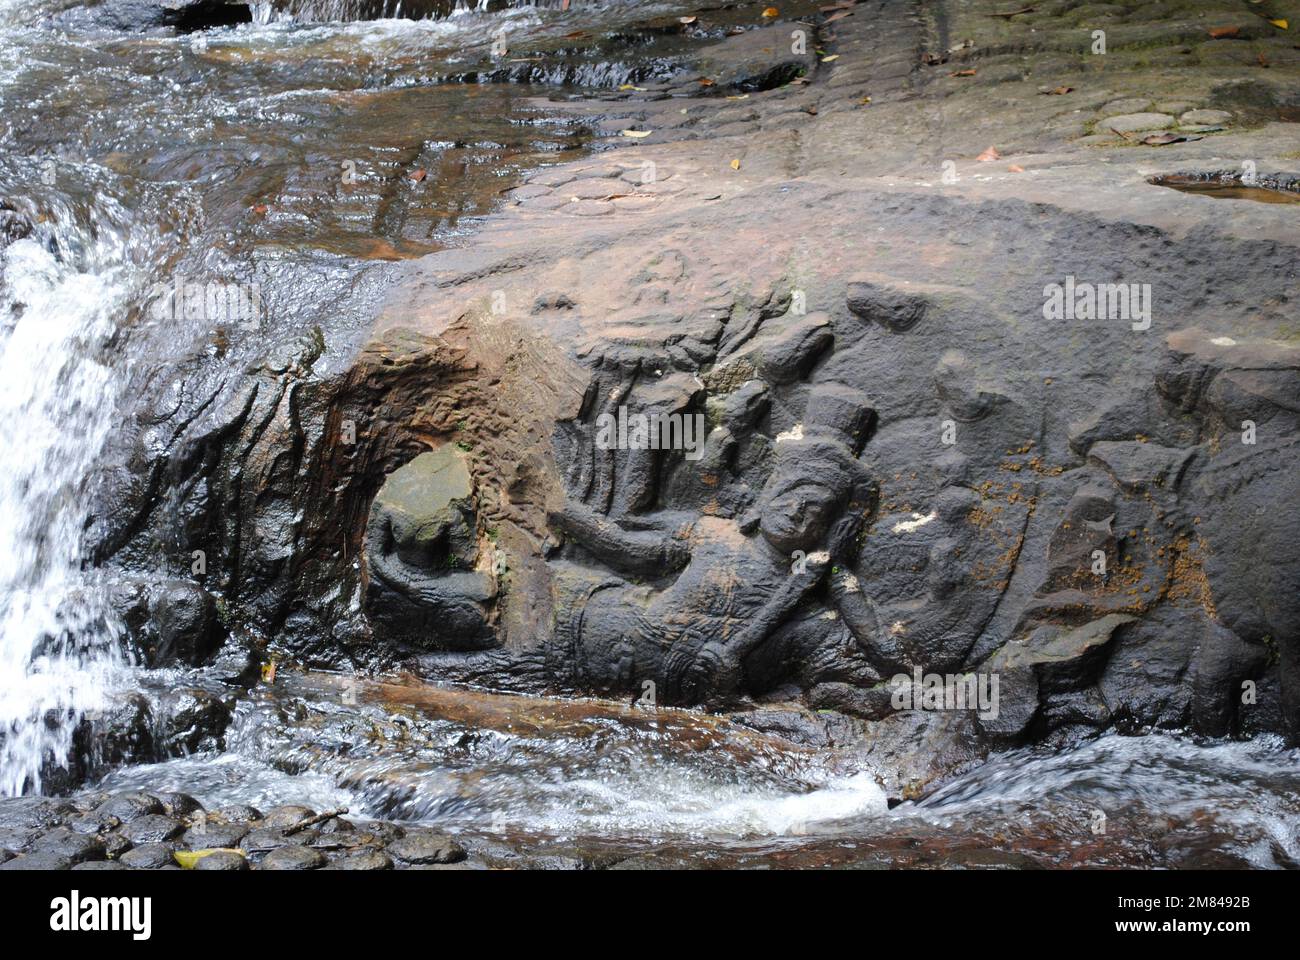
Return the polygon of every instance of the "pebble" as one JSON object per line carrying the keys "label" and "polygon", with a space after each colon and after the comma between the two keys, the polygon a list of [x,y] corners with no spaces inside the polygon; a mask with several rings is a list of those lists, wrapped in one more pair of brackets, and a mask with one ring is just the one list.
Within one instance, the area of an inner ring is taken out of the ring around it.
{"label": "pebble", "polygon": [[119,858],[120,862],[130,867],[138,869],[158,869],[175,863],[173,856],[173,849],[170,845],[162,843],[149,843],[130,850]]}
{"label": "pebble", "polygon": [[458,843],[445,836],[431,833],[410,833],[405,837],[389,845],[389,852],[398,859],[410,864],[443,864],[454,863],[465,859],[467,854],[464,848]]}
{"label": "pebble", "polygon": [[1174,125],[1175,119],[1171,115],[1156,113],[1133,113],[1110,117],[1100,123],[1099,127],[1121,133],[1130,133],[1151,130],[1166,129]]}
{"label": "pebble", "polygon": [[1179,118],[1180,123],[1186,125],[1219,125],[1227,123],[1232,119],[1232,114],[1228,111],[1209,109],[1193,109],[1182,114]]}
{"label": "pebble", "polygon": [[250,827],[242,823],[219,824],[208,821],[207,825],[193,827],[186,831],[179,842],[183,847],[190,850],[217,848],[235,848],[250,833]]}
{"label": "pebble", "polygon": [[199,859],[193,869],[207,871],[245,871],[249,869],[248,862],[244,856],[232,850],[219,850]]}
{"label": "pebble", "polygon": [[183,824],[174,818],[159,814],[150,814],[126,824],[120,832],[135,845],[164,842],[179,836],[185,829]]}
{"label": "pebble", "polygon": [[389,870],[394,868],[392,857],[382,851],[371,849],[366,849],[335,861],[332,865],[333,869],[366,871],[375,870]]}
{"label": "pebble", "polygon": [[319,851],[306,847],[285,846],[276,849],[267,854],[258,865],[259,870],[308,870],[320,868],[327,863],[327,858]]}

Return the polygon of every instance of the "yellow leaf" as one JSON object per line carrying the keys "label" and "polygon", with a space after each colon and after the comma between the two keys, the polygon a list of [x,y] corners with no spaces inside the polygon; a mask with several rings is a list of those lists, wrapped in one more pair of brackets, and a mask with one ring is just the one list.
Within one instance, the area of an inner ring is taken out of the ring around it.
{"label": "yellow leaf", "polygon": [[730,165],[733,170],[740,170],[741,162],[739,158],[731,160]]}
{"label": "yellow leaf", "polygon": [[869,96],[865,96],[858,102],[862,105],[867,105],[871,103],[873,99]]}
{"label": "yellow leaf", "polygon": [[744,100],[749,98],[749,94],[743,94],[741,95],[729,95],[724,99],[736,101]]}
{"label": "yellow leaf", "polygon": [[261,678],[263,682],[270,684],[275,683],[277,668],[275,662],[273,661],[268,663],[263,664],[261,668]]}
{"label": "yellow leaf", "polygon": [[779,10],[774,7],[767,7],[762,12],[761,16],[764,18],[771,19],[779,16]]}
{"label": "yellow leaf", "polygon": [[644,91],[644,89],[633,84],[623,84],[618,87],[618,90],[623,91]]}
{"label": "yellow leaf", "polygon": [[829,63],[834,61],[839,58],[839,54],[834,54],[822,58],[821,62],[825,63]]}
{"label": "yellow leaf", "polygon": [[1287,30],[1289,26],[1288,20],[1280,18],[1276,19],[1269,19],[1269,23],[1283,30]]}
{"label": "yellow leaf", "polygon": [[233,848],[209,848],[192,851],[175,851],[173,855],[178,864],[185,870],[193,869],[201,859],[218,852],[233,852],[246,857],[243,851]]}

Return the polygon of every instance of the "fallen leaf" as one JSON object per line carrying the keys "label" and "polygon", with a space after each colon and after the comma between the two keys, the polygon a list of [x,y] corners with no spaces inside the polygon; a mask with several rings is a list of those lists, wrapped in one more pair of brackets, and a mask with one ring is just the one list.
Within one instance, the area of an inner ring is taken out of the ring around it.
{"label": "fallen leaf", "polygon": [[1225,26],[1208,29],[1208,35],[1214,39],[1219,39],[1236,37],[1239,33],[1239,27],[1235,26]]}
{"label": "fallen leaf", "polygon": [[1017,10],[1006,12],[995,12],[988,15],[995,17],[1008,18],[1020,15],[1034,12],[1036,8],[1032,6],[1028,6]]}
{"label": "fallen leaf", "polygon": [[725,97],[726,100],[735,101],[745,100],[749,98],[749,94],[744,94],[740,95],[729,95]]}
{"label": "fallen leaf", "polygon": [[1046,95],[1064,95],[1072,92],[1075,88],[1068,86],[1060,86],[1051,90],[1041,91]]}
{"label": "fallen leaf", "polygon": [[733,170],[740,170],[741,162],[739,158],[731,160],[730,165]]}
{"label": "fallen leaf", "polygon": [[1287,19],[1281,18],[1269,19],[1268,22],[1276,27],[1283,30],[1287,30],[1289,27],[1289,23]]}
{"label": "fallen leaf", "polygon": [[644,92],[645,89],[629,83],[618,86],[618,91],[640,91]]}
{"label": "fallen leaf", "polygon": [[872,102],[872,98],[869,96],[865,96],[859,101],[859,105],[868,105]]}
{"label": "fallen leaf", "polygon": [[641,138],[648,137],[653,131],[646,130],[644,131],[625,129],[620,132],[623,136],[635,138]]}
{"label": "fallen leaf", "polygon": [[771,19],[779,16],[779,10],[774,7],[767,7],[762,12],[761,16],[766,19]]}
{"label": "fallen leaf", "polygon": [[833,54],[822,58],[821,62],[825,63],[829,63],[834,61],[839,58],[839,54]]}
{"label": "fallen leaf", "polygon": [[1001,156],[994,146],[990,146],[975,159],[981,162],[988,162],[997,160],[1001,158]]}
{"label": "fallen leaf", "polygon": [[953,72],[948,75],[951,77],[965,77],[976,76],[977,70],[972,68]]}
{"label": "fallen leaf", "polygon": [[679,18],[679,23],[684,25],[688,25],[696,22],[697,18],[696,16],[684,16]]}
{"label": "fallen leaf", "polygon": [[1014,173],[1023,173],[1025,172],[1024,168],[1015,164],[1013,164],[1008,167],[1008,171]]}
{"label": "fallen leaf", "polygon": [[714,80],[704,77],[698,77],[697,82],[704,86],[710,86],[714,85]]}
{"label": "fallen leaf", "polygon": [[260,215],[265,215],[269,209],[268,205],[264,204],[259,204],[253,207],[253,213]]}
{"label": "fallen leaf", "polygon": [[824,22],[828,24],[854,15],[852,11],[839,11],[827,17]]}
{"label": "fallen leaf", "polygon": [[218,852],[232,852],[247,857],[243,851],[235,848],[207,848],[191,851],[174,851],[173,856],[182,869],[194,869],[198,862],[204,858]]}
{"label": "fallen leaf", "polygon": [[273,661],[262,665],[261,670],[261,678],[263,682],[270,684],[275,683],[277,668],[276,663]]}
{"label": "fallen leaf", "polygon": [[580,30],[564,35],[561,39],[575,39],[587,37],[588,33],[585,31]]}
{"label": "fallen leaf", "polygon": [[815,105],[810,105],[803,108],[803,112],[814,116],[818,115],[818,109]]}
{"label": "fallen leaf", "polygon": [[415,169],[408,175],[409,179],[417,183],[424,181],[428,173],[423,169]]}

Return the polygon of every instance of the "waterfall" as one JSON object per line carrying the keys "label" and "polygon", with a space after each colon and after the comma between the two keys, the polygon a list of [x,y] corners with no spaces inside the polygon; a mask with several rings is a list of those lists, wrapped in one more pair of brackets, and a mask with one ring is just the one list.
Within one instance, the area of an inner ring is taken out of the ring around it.
{"label": "waterfall", "polygon": [[84,206],[47,198],[39,212],[29,200],[19,202],[34,227],[30,235],[11,243],[0,256],[0,462],[5,466],[0,475],[0,796],[40,790],[42,767],[66,760],[74,730],[86,712],[103,707],[114,676],[125,664],[117,627],[107,613],[91,573],[82,570],[88,478],[115,419],[115,373],[100,359],[101,349],[127,308],[130,272],[125,229],[130,213],[102,195]]}

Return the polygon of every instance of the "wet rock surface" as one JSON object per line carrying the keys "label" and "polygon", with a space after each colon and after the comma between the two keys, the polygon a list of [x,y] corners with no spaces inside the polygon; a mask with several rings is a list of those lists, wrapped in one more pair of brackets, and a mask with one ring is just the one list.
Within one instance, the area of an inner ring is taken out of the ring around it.
{"label": "wet rock surface", "polygon": [[[176,819],[154,813],[141,813],[125,823],[103,816],[93,831],[87,832],[89,822],[69,805],[33,804],[23,799],[0,799],[1,869],[189,869],[218,871],[263,870],[313,870],[325,867],[348,870],[388,870],[464,863],[469,855],[465,847],[452,838],[429,829],[390,823],[353,822],[340,819],[340,811],[317,812],[306,806],[288,805],[269,809],[263,818],[228,823],[222,810],[206,811],[196,802],[188,813]],[[161,807],[161,797],[129,791],[104,798],[102,806],[129,813]],[[245,811],[231,811],[238,818]]]}
{"label": "wet rock surface", "polygon": [[[172,364],[135,374],[135,421],[95,496],[95,559],[120,577],[118,611],[150,666],[199,667],[197,686],[167,698],[135,698],[88,722],[77,758],[49,788],[65,792],[117,765],[224,749],[237,704],[276,661],[347,671],[406,669],[422,680],[707,708],[795,744],[848,745],[873,764],[890,802],[911,802],[999,751],[1031,743],[1078,745],[1104,731],[1186,730],[1212,737],[1300,733],[1300,573],[1294,512],[1300,387],[1294,217],[1261,204],[1224,213],[1146,182],[1153,169],[1196,170],[1244,156],[1279,183],[1294,179],[1300,87],[1283,39],[1263,28],[1240,41],[1209,38],[1196,6],[1040,7],[1006,18],[993,6],[872,1],[833,21],[808,5],[769,23],[757,4],[641,29],[668,38],[653,57],[609,56],[624,41],[610,34],[498,63],[489,55],[445,71],[460,80],[591,84],[585,96],[544,108],[596,131],[595,153],[532,172],[465,243],[430,252],[427,203],[413,198],[425,146],[403,144],[404,166],[375,206],[397,211],[367,227],[386,244],[364,271],[322,258],[303,298],[301,273],[272,276],[279,323],[273,344],[214,337]],[[17,807],[0,819],[6,869],[105,862],[165,867],[212,835],[224,852],[207,869],[380,869],[489,863],[481,846],[398,825],[311,823],[310,807],[202,812],[141,795],[112,797],[74,821],[57,807]],[[300,773],[323,756],[390,814],[426,815],[388,768],[346,766],[340,744],[400,742],[395,719],[355,721],[307,700],[280,704],[279,763]],[[924,676],[998,677],[995,709],[925,710]],[[293,239],[293,217],[279,215],[303,184],[242,181],[262,203],[245,228],[260,241]],[[555,849],[529,865],[664,865],[677,855]],[[1008,852],[933,854],[982,866],[1025,865]],[[1078,37],[1099,23],[1108,35],[1103,71]],[[884,843],[880,863],[923,866],[926,856]],[[136,334],[161,355],[171,330]],[[152,169],[170,176],[187,161],[169,156]],[[386,105],[419,114],[415,92]],[[329,255],[362,241],[329,236]],[[28,229],[14,211],[0,237]]]}
{"label": "wet rock surface", "polygon": [[[465,245],[403,266],[382,298],[373,332],[349,331],[344,374],[314,373],[322,343],[305,336],[239,383],[215,384],[155,470],[179,470],[197,496],[181,509],[202,529],[242,525],[256,547],[220,570],[228,647],[256,634],[309,665],[409,667],[426,677],[512,689],[652,695],[658,703],[728,709],[789,697],[875,723],[896,712],[890,677],[1004,673],[1003,714],[950,736],[1002,745],[1122,726],[1296,732],[1296,576],[1286,521],[1300,379],[1284,305],[1294,296],[1294,232],[1263,210],[1249,231],[1147,191],[1135,175],[1158,156],[1182,166],[1224,146],[1133,147],[1099,159],[1088,138],[1110,131],[1120,138],[1183,124],[1232,124],[1265,165],[1296,137],[1274,108],[1298,95],[1289,67],[1249,86],[1211,58],[1186,63],[1177,91],[1155,89],[1137,48],[1182,44],[1200,26],[1135,19],[1114,26],[1105,74],[1066,73],[1041,12],[1001,21],[981,9],[926,11],[891,2],[857,5],[835,23],[794,10],[732,28],[727,14],[685,71],[566,106],[608,133],[598,157],[541,170]],[[172,606],[147,600],[159,637],[158,656],[199,661],[212,642],[206,607],[180,594]],[[661,447],[601,425],[628,415],[700,430]],[[824,56],[771,60],[764,42],[811,29]],[[223,476],[255,510],[237,517],[202,491]],[[1265,710],[1243,698],[1244,684],[1282,697]],[[1012,77],[1008,41],[1037,44]],[[1075,652],[1072,637],[1101,622],[1115,625]],[[927,121],[908,105],[919,98],[944,105]],[[106,540],[105,557],[130,558],[121,536]],[[136,499],[144,527],[165,514]],[[896,130],[863,146],[862,127]],[[1269,546],[1268,577],[1248,577]],[[754,83],[760,60],[780,76]]]}

